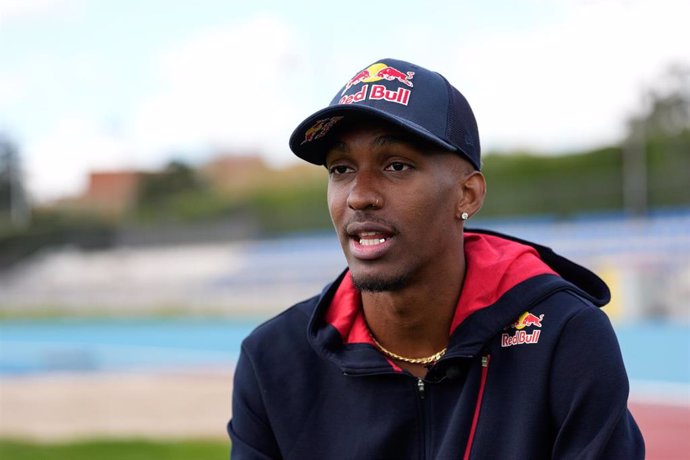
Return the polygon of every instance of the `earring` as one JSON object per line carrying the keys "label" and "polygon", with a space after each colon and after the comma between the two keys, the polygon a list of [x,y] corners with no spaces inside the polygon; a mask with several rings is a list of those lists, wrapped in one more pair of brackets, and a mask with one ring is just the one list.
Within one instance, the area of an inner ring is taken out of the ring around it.
{"label": "earring", "polygon": [[469,214],[466,212],[462,212],[461,216],[460,216],[463,221],[465,221],[469,218]]}

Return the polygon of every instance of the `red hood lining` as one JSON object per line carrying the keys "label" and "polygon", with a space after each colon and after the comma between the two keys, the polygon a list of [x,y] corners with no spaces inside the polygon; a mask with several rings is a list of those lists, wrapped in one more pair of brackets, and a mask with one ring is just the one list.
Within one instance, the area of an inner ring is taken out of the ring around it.
{"label": "red hood lining", "polygon": [[[463,287],[449,333],[450,334],[468,317],[473,313],[494,304],[509,290],[518,284],[532,277],[545,274],[557,274],[539,258],[537,251],[531,247],[495,236],[466,232],[464,246],[467,268]],[[369,334],[362,311],[361,296],[354,285],[350,272],[348,272],[339,286],[325,315],[325,321],[335,327],[345,343],[365,343],[374,344]]]}

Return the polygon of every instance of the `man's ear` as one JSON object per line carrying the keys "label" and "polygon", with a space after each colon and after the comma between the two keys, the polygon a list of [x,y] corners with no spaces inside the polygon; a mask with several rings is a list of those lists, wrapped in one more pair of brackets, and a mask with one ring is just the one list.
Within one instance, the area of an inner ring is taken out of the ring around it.
{"label": "man's ear", "polygon": [[462,179],[463,181],[460,188],[460,194],[456,211],[458,217],[464,220],[476,214],[482,207],[486,193],[486,182],[483,174],[479,171],[473,171]]}

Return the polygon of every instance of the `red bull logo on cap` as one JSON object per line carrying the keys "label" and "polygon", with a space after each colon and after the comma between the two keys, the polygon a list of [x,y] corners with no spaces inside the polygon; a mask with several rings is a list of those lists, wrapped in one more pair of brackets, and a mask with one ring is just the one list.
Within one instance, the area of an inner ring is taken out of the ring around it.
{"label": "red bull logo on cap", "polygon": [[[368,99],[373,100],[384,100],[407,105],[411,93],[409,89],[401,87],[396,90],[389,90],[384,85],[368,84],[382,80],[393,81],[397,81],[411,88],[414,86],[412,80],[414,76],[414,71],[403,72],[395,68],[382,63],[376,63],[359,72],[348,81],[343,90],[339,103],[344,104],[349,104]],[[345,96],[345,93],[353,87],[364,83],[361,89],[356,93]]]}
{"label": "red bull logo on cap", "polygon": [[538,343],[541,331],[542,330],[537,329],[529,333],[523,329],[528,327],[541,328],[544,314],[537,316],[527,311],[526,311],[513,323],[508,327],[516,330],[514,334],[504,333],[501,336],[501,347],[507,347],[524,344],[534,344]]}

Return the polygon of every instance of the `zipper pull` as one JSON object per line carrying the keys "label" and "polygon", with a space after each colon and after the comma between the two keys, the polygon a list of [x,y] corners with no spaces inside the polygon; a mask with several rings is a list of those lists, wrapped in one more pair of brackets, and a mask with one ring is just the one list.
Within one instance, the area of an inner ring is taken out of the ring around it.
{"label": "zipper pull", "polygon": [[420,397],[420,399],[424,399],[425,395],[425,385],[424,380],[423,380],[420,378],[418,378],[417,384],[418,390]]}

